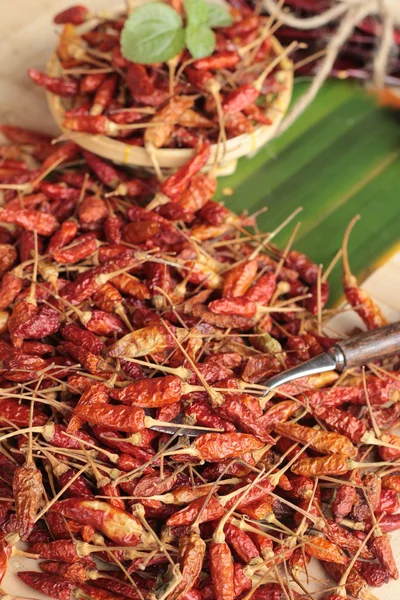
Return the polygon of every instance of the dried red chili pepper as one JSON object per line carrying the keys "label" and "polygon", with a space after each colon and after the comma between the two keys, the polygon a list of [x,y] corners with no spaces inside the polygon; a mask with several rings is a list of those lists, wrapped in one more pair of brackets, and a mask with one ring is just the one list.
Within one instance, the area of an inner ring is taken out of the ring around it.
{"label": "dried red chili pepper", "polygon": [[39,592],[57,600],[71,600],[73,597],[73,584],[60,577],[34,571],[18,572],[18,576],[25,584]]}
{"label": "dried red chili pepper", "polygon": [[73,97],[78,94],[79,86],[76,80],[70,79],[65,79],[57,77],[51,77],[35,69],[28,69],[28,75],[35,84],[59,96],[66,97]]}
{"label": "dried red chili pepper", "polygon": [[336,520],[340,522],[343,518],[350,514],[357,497],[356,489],[352,486],[346,485],[342,485],[337,489],[335,498],[331,506],[332,515],[334,516]]}
{"label": "dried red chili pepper", "polygon": [[232,555],[228,545],[225,541],[225,535],[217,529],[213,536],[209,549],[209,558],[211,578],[216,596],[222,600],[233,600],[234,596],[234,565]]}
{"label": "dried red chili pepper", "polygon": [[118,76],[117,74],[111,74],[105,78],[101,84],[97,87],[92,106],[90,110],[90,115],[98,115],[103,113],[109,106],[117,88]]}
{"label": "dried red chili pepper", "polygon": [[378,527],[375,531],[371,545],[371,549],[378,559],[383,568],[386,569],[390,576],[394,579],[398,579],[398,571],[390,543],[390,539],[388,535],[383,533]]}
{"label": "dried red chili pepper", "polygon": [[349,469],[348,464],[344,456],[336,454],[322,457],[301,459],[293,465],[292,470],[293,473],[306,476],[315,477],[322,475],[339,475],[347,473]]}
{"label": "dried red chili pepper", "polygon": [[237,52],[233,51],[226,51],[222,52],[217,52],[212,56],[204,58],[198,59],[193,63],[193,67],[199,70],[204,71],[209,71],[218,70],[223,68],[228,69],[233,67],[239,62],[240,58]]}
{"label": "dried red chili pepper", "polygon": [[91,407],[94,404],[105,404],[108,402],[110,389],[103,383],[93,383],[83,394],[75,408],[73,415],[67,427],[67,433],[74,433],[81,427],[83,423],[81,419],[75,415],[80,407],[85,406]]}
{"label": "dried red chili pepper", "polygon": [[21,539],[26,540],[32,531],[35,519],[43,492],[42,476],[40,471],[36,468],[33,462],[29,462],[15,471],[13,479],[13,492],[15,503],[18,531]]}
{"label": "dried red chili pepper", "polygon": [[309,443],[310,447],[318,452],[330,454],[340,454],[349,457],[355,457],[357,454],[357,450],[345,436],[337,434],[320,431],[293,423],[283,423],[274,425],[274,430],[278,433],[295,441],[303,443]]}
{"label": "dried red chili pepper", "polygon": [[306,552],[311,556],[317,557],[319,560],[341,564],[346,564],[348,560],[344,553],[340,551],[337,545],[322,537],[311,536],[306,542],[304,547]]}
{"label": "dried red chili pepper", "polygon": [[76,5],[62,11],[56,15],[53,20],[55,24],[60,24],[71,23],[75,25],[79,25],[83,23],[87,19],[89,15],[89,11],[85,6],[81,5]]}
{"label": "dried red chili pepper", "polygon": [[254,259],[231,269],[227,273],[224,278],[223,297],[239,297],[246,294],[253,282],[257,272],[258,266],[258,261]]}
{"label": "dried red chili pepper", "polygon": [[195,175],[204,167],[208,160],[210,155],[210,144],[207,142],[203,142],[197,151],[194,157],[182,167],[176,171],[176,173],[165,180],[160,188],[162,192],[171,198],[175,198],[184,192],[193,176]]}
{"label": "dried red chili pepper", "polygon": [[10,210],[6,208],[0,211],[0,221],[21,226],[28,231],[36,231],[39,235],[50,236],[55,230],[58,224],[56,218],[51,214],[28,209]]}
{"label": "dried red chili pepper", "polygon": [[95,134],[100,134],[110,136],[118,136],[120,133],[120,127],[114,122],[103,115],[76,115],[69,117],[64,117],[62,125],[67,129],[74,131]]}
{"label": "dried red chili pepper", "polygon": [[360,443],[366,431],[366,427],[363,422],[352,415],[344,411],[332,406],[322,406],[312,409],[315,416],[323,421],[333,430],[345,436],[354,443]]}
{"label": "dried red chili pepper", "polygon": [[[331,520],[327,520],[327,524],[324,531],[328,539],[342,549],[349,551],[352,555],[359,551],[362,543],[362,540],[348,530]],[[360,557],[369,560],[373,559],[374,557],[373,553],[366,547],[364,547],[359,554]]]}
{"label": "dried red chili pepper", "polygon": [[57,503],[57,510],[64,516],[86,525],[90,525],[102,532],[118,545],[134,546],[140,543],[148,543],[150,547],[154,545],[154,539],[151,535],[147,534],[137,519],[128,513],[114,507],[105,502],[94,500],[84,500],[71,498]]}
{"label": "dried red chili pepper", "polygon": [[383,315],[379,307],[372,299],[366,291],[358,287],[356,278],[351,273],[348,258],[347,249],[349,237],[352,229],[359,217],[355,217],[349,225],[345,233],[343,241],[343,253],[342,257],[343,265],[343,286],[346,298],[350,305],[356,310],[368,329],[373,329],[387,324],[387,320]]}

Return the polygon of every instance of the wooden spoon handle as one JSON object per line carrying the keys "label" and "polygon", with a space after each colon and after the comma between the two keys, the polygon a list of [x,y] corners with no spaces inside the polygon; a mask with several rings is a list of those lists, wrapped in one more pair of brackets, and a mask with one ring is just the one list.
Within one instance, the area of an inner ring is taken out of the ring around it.
{"label": "wooden spoon handle", "polygon": [[[400,352],[400,322],[396,322],[372,331],[358,335],[335,344],[333,349],[337,359],[342,363],[340,366],[345,369],[367,364],[369,362],[394,355]],[[339,359],[339,353],[343,354]]]}

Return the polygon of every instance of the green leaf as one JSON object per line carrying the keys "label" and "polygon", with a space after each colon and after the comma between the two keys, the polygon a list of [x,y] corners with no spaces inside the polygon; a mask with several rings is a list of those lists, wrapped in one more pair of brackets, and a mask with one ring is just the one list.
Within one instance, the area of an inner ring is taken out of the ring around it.
{"label": "green leaf", "polygon": [[212,30],[206,25],[201,25],[197,27],[188,26],[186,29],[186,44],[193,58],[199,59],[212,54],[215,48],[215,36]]}
{"label": "green leaf", "polygon": [[222,27],[231,25],[233,21],[232,17],[227,8],[223,5],[216,2],[207,2],[208,14],[207,23],[210,28],[218,27]]}
{"label": "green leaf", "polygon": [[196,27],[202,25],[206,25],[208,20],[208,8],[207,3],[203,0],[185,0],[185,9],[188,25],[190,27]]}
{"label": "green leaf", "polygon": [[[373,99],[353,84],[329,80],[323,87],[318,96],[304,113],[283,135],[269,143],[252,158],[241,158],[234,175],[220,178],[217,199],[223,199],[228,208],[239,213],[245,209],[250,213],[269,207],[257,220],[261,231],[272,231],[299,206],[304,208],[298,219],[302,224],[292,247],[306,253],[316,262],[327,267],[341,245],[344,231],[353,215],[360,214],[361,220],[352,233],[349,246],[350,264],[355,275],[362,277],[379,259],[394,248],[399,239],[400,204],[398,200],[399,142],[398,113],[380,108]],[[329,279],[331,290],[331,303],[339,300],[343,294],[341,282],[341,264],[337,264]],[[295,220],[273,240],[280,247],[285,247],[294,226]],[[298,82],[295,86],[295,99],[309,86]],[[229,197],[224,197],[223,188],[232,188],[235,193]]]}
{"label": "green leaf", "polygon": [[143,64],[148,64],[167,61],[177,55],[185,47],[185,33],[180,15],[165,3],[159,2],[154,2],[142,5],[135,9],[126,22],[121,34],[121,50],[124,57],[131,61]]}

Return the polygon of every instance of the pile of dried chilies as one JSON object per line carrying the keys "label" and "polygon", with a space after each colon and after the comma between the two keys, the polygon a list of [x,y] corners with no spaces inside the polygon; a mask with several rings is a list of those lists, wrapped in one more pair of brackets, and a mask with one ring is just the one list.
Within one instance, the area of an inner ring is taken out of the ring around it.
{"label": "pile of dried chilies", "polygon": [[[368,586],[379,586],[398,575],[388,534],[400,527],[400,439],[391,432],[400,415],[397,360],[339,377],[334,371],[283,385],[274,395],[264,397],[263,379],[320,353],[336,341],[323,335],[320,326],[328,293],[327,272],[288,245],[283,252],[273,244],[274,233],[261,234],[252,216],[238,216],[212,199],[216,181],[200,171],[210,156],[209,141],[201,142],[193,159],[161,183],[131,175],[68,142],[54,147],[47,136],[8,126],[0,128],[11,144],[1,145],[0,282],[1,365],[0,380],[0,578],[4,577],[10,557],[17,554],[40,559],[40,571],[19,572],[22,582],[54,599],[211,600],[278,600],[308,597],[305,585],[310,562],[320,561],[329,576],[321,583],[327,600],[351,596],[372,600]],[[351,274],[347,259],[348,230],[344,242],[344,289],[348,301],[369,329],[382,325],[385,319]],[[151,429],[179,418],[175,436]],[[194,440],[177,434],[192,426],[208,430]]]}
{"label": "pile of dried chilies", "polygon": [[[55,23],[63,25],[56,53],[61,67],[61,77],[51,77],[34,69],[29,70],[29,76],[36,84],[61,97],[67,109],[64,114],[63,126],[71,131],[105,135],[135,146],[151,146],[157,148],[192,148],[197,146],[200,137],[213,142],[252,132],[258,124],[271,125],[265,111],[284,86],[280,63],[271,44],[271,20],[248,9],[241,11],[231,8],[233,22],[232,26],[215,29],[216,49],[211,56],[195,60],[185,50],[171,61],[146,66],[129,61],[121,53],[120,38],[127,14],[98,19],[89,31],[81,32],[78,26],[93,17],[83,6],[76,6],[56,16]],[[175,1],[176,8],[182,12],[181,3]]]}

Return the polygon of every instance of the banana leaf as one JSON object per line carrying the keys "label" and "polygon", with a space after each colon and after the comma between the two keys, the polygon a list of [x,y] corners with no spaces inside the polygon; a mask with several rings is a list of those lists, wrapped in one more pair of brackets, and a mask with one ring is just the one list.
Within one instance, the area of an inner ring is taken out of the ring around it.
{"label": "banana leaf", "polygon": [[[296,222],[302,223],[293,246],[309,255],[318,264],[328,265],[340,247],[346,226],[354,215],[360,214],[361,219],[354,229],[350,239],[349,254],[353,272],[362,280],[395,246],[400,239],[400,112],[379,108],[372,97],[352,83],[331,81],[325,85],[312,105],[285,134],[271,142],[253,157],[241,159],[233,175],[219,179],[218,198],[234,211],[256,212],[265,206],[269,209],[257,218],[261,231],[272,231],[299,206],[304,210],[274,240],[281,248],[285,245]],[[330,280],[332,289],[331,302],[336,302],[342,297],[340,264],[333,270]],[[304,82],[295,85],[295,97],[304,91]],[[232,196],[225,195],[228,189],[234,190]]]}

